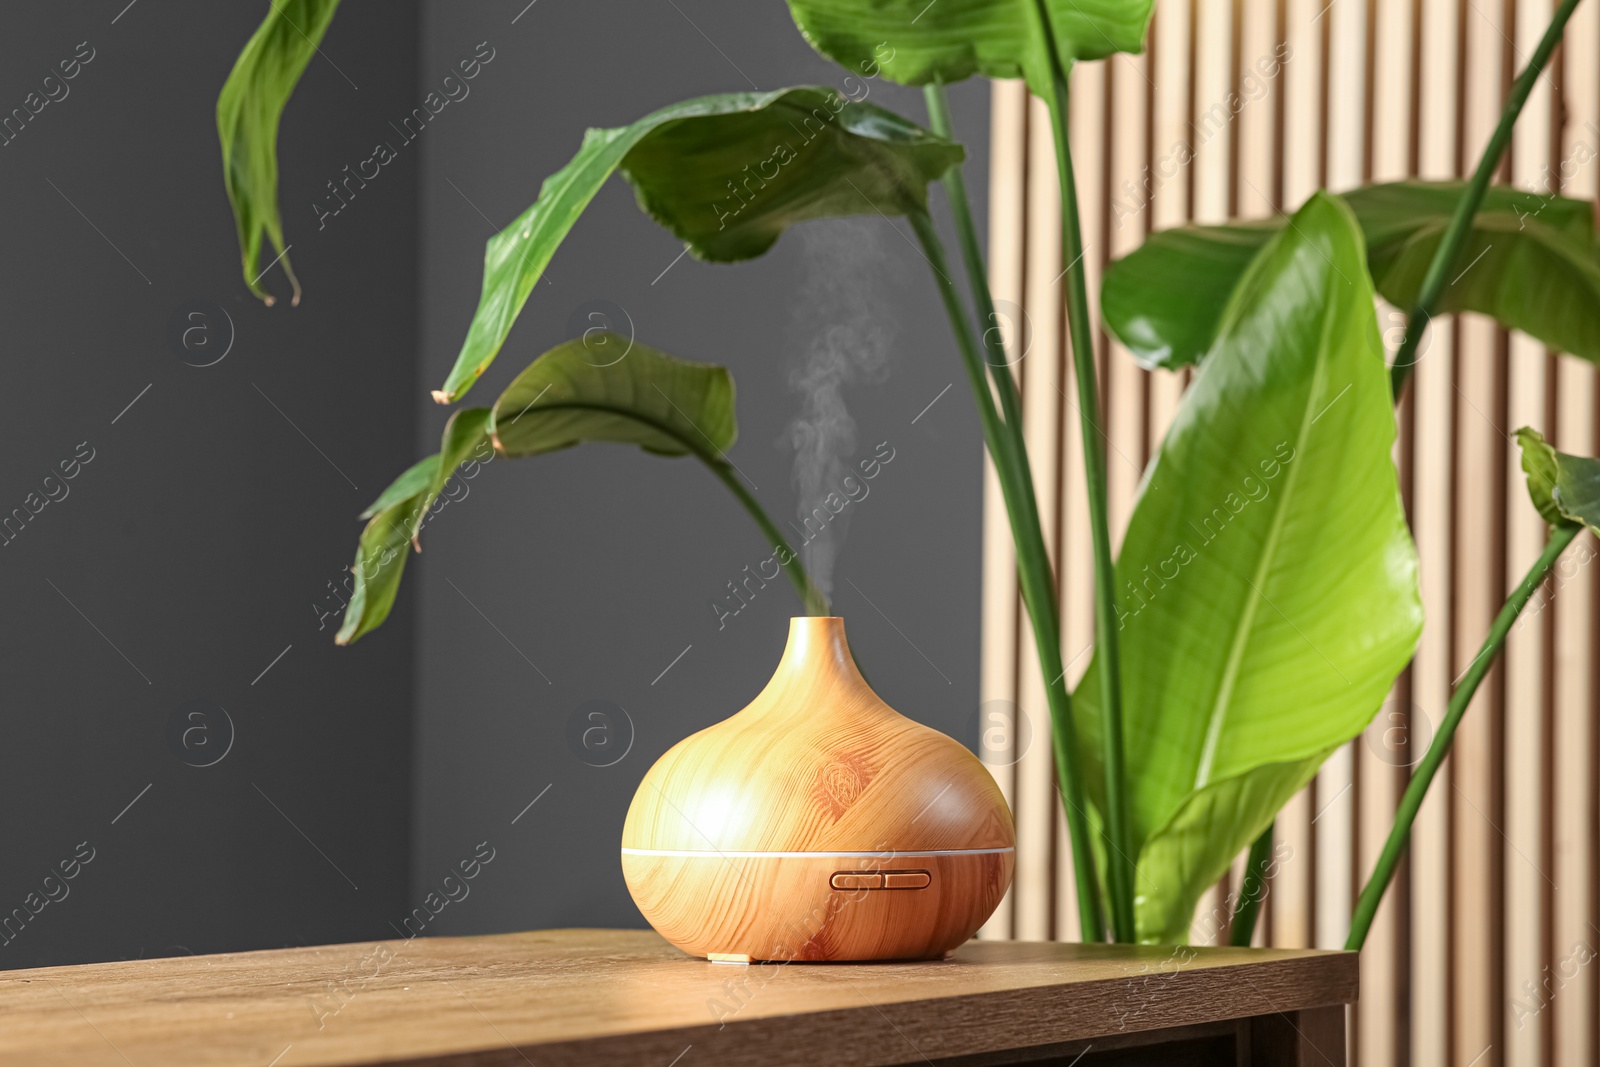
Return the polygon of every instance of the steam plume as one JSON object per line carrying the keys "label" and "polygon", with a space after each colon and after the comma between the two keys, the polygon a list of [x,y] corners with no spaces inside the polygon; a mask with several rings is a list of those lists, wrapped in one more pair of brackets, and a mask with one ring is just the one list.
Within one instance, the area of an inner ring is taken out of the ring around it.
{"label": "steam plume", "polygon": [[878,225],[861,220],[816,221],[795,230],[802,244],[803,265],[799,300],[795,314],[795,335],[803,339],[799,361],[790,374],[790,386],[801,398],[800,412],[787,428],[786,439],[795,452],[793,479],[799,504],[794,543],[817,588],[831,599],[834,567],[852,512],[849,487],[860,483],[848,462],[856,447],[856,427],[844,401],[846,385],[880,383],[887,378],[889,348],[895,329],[879,290],[887,262]]}

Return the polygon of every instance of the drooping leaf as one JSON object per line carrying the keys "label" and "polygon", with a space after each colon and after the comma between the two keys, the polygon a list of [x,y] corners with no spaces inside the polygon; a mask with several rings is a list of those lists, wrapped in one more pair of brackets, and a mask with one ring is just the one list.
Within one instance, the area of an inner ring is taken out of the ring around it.
{"label": "drooping leaf", "polygon": [[[600,441],[635,445],[663,457],[693,454],[717,463],[736,438],[733,381],[724,366],[681,360],[614,334],[602,337],[593,334],[561,344],[536,360],[514,380],[493,406],[488,429],[498,451],[509,457],[539,455],[583,443]],[[612,348],[627,350],[621,359],[610,363]],[[606,362],[596,361],[595,349],[607,351]]]}
{"label": "drooping leaf", "polygon": [[[340,645],[348,644],[380,625],[389,614],[396,596],[413,535],[413,529],[427,509],[423,501],[423,491],[396,499],[375,513],[362,531],[355,560],[351,567],[354,588],[335,641]],[[383,497],[398,497],[399,483],[408,476],[403,474]],[[437,466],[438,456],[422,461]]]}
{"label": "drooping leaf", "polygon": [[371,517],[362,535],[354,566],[354,590],[336,641],[345,645],[380,625],[391,611],[403,571],[407,552],[452,474],[462,465],[483,459],[487,446],[510,458],[539,455],[587,442],[628,443],[660,456],[694,455],[714,468],[727,466],[724,454],[737,438],[732,377],[722,366],[680,360],[618,335],[594,332],[557,346],[532,362],[490,408],[465,408],[452,415],[443,432],[440,452],[415,464],[394,481],[362,517]]}
{"label": "drooping leaf", "polygon": [[1283,227],[1280,220],[1221,225],[1180,227],[1152,234],[1137,250],[1111,265],[1104,278],[1101,294],[1102,314],[1107,326],[1143,366],[1174,368],[1197,362],[1214,342],[1224,308],[1252,260]]}
{"label": "drooping leaf", "polygon": [[635,189],[641,206],[683,241],[697,258],[725,262],[755,257],[766,251],[789,225],[809,219],[866,214],[897,215],[926,207],[926,185],[963,158],[965,150],[876,105],[854,102],[825,87],[800,87],[763,94],[743,93],[704,97],[666,107],[626,127],[589,130],[576,157],[545,181],[536,202],[487,244],[481,298],[455,366],[435,399],[453,403],[490,365],[551,257],[603,183],[619,167]]}
{"label": "drooping leaf", "polygon": [[226,189],[233,209],[242,258],[243,275],[251,292],[270,306],[275,299],[259,285],[263,234],[270,241],[294,289],[293,304],[299,302],[300,290],[285,247],[278,201],[277,134],[281,113],[335,13],[339,0],[272,0],[268,14],[240,54],[218,98],[216,111]]}
{"label": "drooping leaf", "polygon": [[[862,76],[881,74],[903,84],[920,85],[939,79],[950,84],[978,73],[993,78],[1026,77],[1033,91],[1045,96],[1051,75],[1036,29],[1036,0],[872,0],[789,0],[791,15],[804,36],[821,53]],[[1051,29],[1063,64],[1141,50],[1155,0],[1047,0]]]}
{"label": "drooping leaf", "polygon": [[[1600,363],[1600,263],[1595,250],[1590,202],[1491,186],[1434,314],[1479,311],[1567,353]],[[1177,228],[1152,235],[1141,247],[1109,268],[1102,291],[1102,309],[1108,326],[1146,366],[1176,367],[1198,361],[1214,341],[1227,300],[1254,254],[1283,227],[1282,219]],[[1465,185],[1461,182],[1402,182],[1367,187],[1342,194],[1362,225],[1367,244],[1367,266],[1379,294],[1399,308],[1409,309]]]}
{"label": "drooping leaf", "polygon": [[[1343,202],[1320,192],[1267,245],[1249,268],[1223,313],[1220,335],[1185,395],[1135,508],[1117,564],[1125,737],[1137,858],[1136,913],[1140,938],[1158,941],[1183,940],[1197,900],[1333,750],[1365,728],[1413,651],[1422,624],[1414,552],[1390,455],[1395,426],[1359,226]],[[1090,795],[1102,803],[1099,677],[1091,665],[1075,698]]]}
{"label": "drooping leaf", "polygon": [[[492,448],[487,432],[490,409],[478,407],[458,410],[450,416],[442,435],[441,449],[424,497],[423,510],[429,509],[443,491],[449,479],[461,465],[470,461],[486,459]],[[420,532],[420,518],[412,536]]]}
{"label": "drooping leaf", "polygon": [[1550,524],[1581,523],[1600,533],[1600,460],[1560,452],[1552,447],[1538,431],[1525,427],[1516,432],[1530,495],[1537,510]]}
{"label": "drooping leaf", "polygon": [[396,478],[380,495],[375,501],[360,513],[359,518],[370,519],[381,511],[423,491],[428,487],[438,466],[439,454],[434,454],[419,461]]}
{"label": "drooping leaf", "polygon": [[1558,475],[1557,453],[1539,432],[1528,427],[1523,427],[1516,431],[1516,437],[1521,453],[1521,462],[1531,500],[1536,510],[1546,522],[1553,525],[1563,521],[1563,517],[1554,500],[1554,492]]}

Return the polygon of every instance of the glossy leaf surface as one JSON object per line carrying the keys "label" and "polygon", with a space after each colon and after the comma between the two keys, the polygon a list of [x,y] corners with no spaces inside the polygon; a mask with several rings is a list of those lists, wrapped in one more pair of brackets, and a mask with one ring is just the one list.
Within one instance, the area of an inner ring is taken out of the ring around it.
{"label": "glossy leaf surface", "polygon": [[[1262,249],[1223,313],[1217,342],[1184,397],[1134,510],[1117,564],[1126,746],[1137,854],[1136,915],[1142,941],[1184,941],[1196,902],[1330,753],[1367,726],[1414,649],[1422,625],[1415,549],[1408,533],[1391,456],[1395,425],[1359,226],[1339,199],[1319,193]],[[1102,792],[1098,673],[1091,665],[1075,698],[1092,798]]]}
{"label": "glossy leaf surface", "polygon": [[[1590,202],[1491,186],[1435,313],[1480,312],[1572,355],[1600,362],[1600,262],[1595,251]],[[1141,247],[1109,268],[1101,296],[1106,324],[1145,366],[1175,367],[1197,362],[1214,342],[1228,298],[1253,257],[1285,224],[1282,219],[1177,228],[1152,235]],[[1367,268],[1380,295],[1400,309],[1410,308],[1464,186],[1462,182],[1404,182],[1366,187],[1342,195],[1362,225],[1367,244]]]}
{"label": "glossy leaf surface", "polygon": [[[937,78],[949,84],[977,74],[993,78],[1025,77],[1036,94],[1047,94],[1050,74],[1038,31],[1036,0],[886,0],[789,0],[790,13],[806,39],[820,52],[863,77],[881,74],[903,84],[923,85]],[[1155,0],[1046,0],[1052,30],[1063,64],[1141,50]]]}
{"label": "glossy leaf surface", "polygon": [[678,359],[621,337],[592,333],[555,347],[528,365],[491,408],[466,408],[455,413],[444,428],[440,452],[423,459],[399,476],[361,516],[368,519],[353,566],[354,590],[336,641],[344,645],[380,626],[392,609],[411,544],[419,545],[421,529],[457,468],[484,460],[491,449],[511,458],[549,453],[585,442],[628,443],[662,456],[696,455],[709,464],[720,464],[737,436],[732,378],[724,367]]}
{"label": "glossy leaf surface", "polygon": [[809,219],[864,214],[900,215],[926,206],[926,185],[963,158],[964,149],[872,104],[855,103],[827,88],[801,87],[763,94],[743,93],[705,97],[665,107],[626,127],[589,130],[576,157],[545,181],[536,202],[487,244],[480,302],[453,370],[435,398],[445,403],[458,399],[492,362],[554,252],[607,178],[619,168],[635,188],[641,207],[682,240],[697,258],[725,262],[755,257],[766,251],[789,225]]}

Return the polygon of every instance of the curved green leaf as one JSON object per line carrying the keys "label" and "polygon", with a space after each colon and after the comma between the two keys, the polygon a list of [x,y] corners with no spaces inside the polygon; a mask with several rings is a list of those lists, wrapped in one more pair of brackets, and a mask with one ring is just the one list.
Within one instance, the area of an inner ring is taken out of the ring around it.
{"label": "curved green leaf", "polygon": [[420,493],[428,487],[438,464],[438,453],[419,461],[396,478],[380,495],[375,501],[360,513],[359,519],[370,519],[381,511]]}
{"label": "curved green leaf", "polygon": [[964,149],[874,105],[853,102],[827,88],[800,87],[763,94],[741,93],[705,97],[669,106],[622,128],[589,130],[576,157],[545,181],[534,204],[487,244],[480,302],[452,372],[434,398],[446,404],[459,398],[492,362],[537,281],[563,239],[606,179],[619,167],[636,190],[641,206],[682,240],[697,258],[729,262],[761,255],[792,224],[809,219],[864,214],[903,214],[926,207],[926,185],[964,157]]}
{"label": "curved green leaf", "polygon": [[[387,618],[396,596],[415,528],[428,509],[420,491],[396,500],[374,514],[363,530],[351,570],[353,577],[352,595],[334,642],[346,645],[374,629]],[[398,496],[400,479],[383,496]],[[436,455],[420,463],[438,466]]]}
{"label": "curved green leaf", "polygon": [[[1182,940],[1197,900],[1334,749],[1364,729],[1410,656],[1422,626],[1414,547],[1407,530],[1390,453],[1395,427],[1359,227],[1339,199],[1317,193],[1253,261],[1225,310],[1218,339],[1185,396],[1135,507],[1117,564],[1126,746],[1137,857],[1136,910],[1141,940]],[[1091,666],[1076,698],[1091,796],[1102,796],[1098,672]]]}
{"label": "curved green leaf", "polygon": [[728,465],[722,455],[737,439],[732,376],[722,366],[681,360],[615,335],[595,332],[559,345],[533,361],[490,408],[467,408],[454,413],[444,429],[440,452],[421,460],[399,476],[361,516],[370,519],[361,536],[354,565],[354,591],[335,641],[345,645],[381,625],[391,610],[405,566],[408,543],[417,544],[423,522],[459,465],[483,459],[489,447],[508,457],[534,456],[594,441],[632,444],[660,456],[695,455],[720,474]]}
{"label": "curved green leaf", "polygon": [[1521,453],[1521,462],[1531,500],[1540,516],[1552,526],[1564,520],[1554,500],[1554,491],[1558,475],[1557,451],[1548,445],[1542,434],[1528,427],[1522,427],[1515,434]]}
{"label": "curved green leaf", "polygon": [[490,447],[486,431],[489,408],[468,408],[453,413],[442,432],[441,451],[419,461],[396,478],[360,516],[370,520],[362,533],[354,563],[352,595],[335,643],[347,644],[382,624],[392,608],[406,560],[408,544],[420,552],[420,531],[445,485],[461,464],[486,458]]}
{"label": "curved green leaf", "polygon": [[1560,452],[1550,446],[1538,431],[1525,427],[1516,432],[1530,495],[1537,510],[1549,524],[1581,523],[1600,533],[1600,460]]}
{"label": "curved green leaf", "polygon": [[[789,0],[791,15],[804,36],[820,53],[867,77],[881,74],[903,84],[922,85],[937,79],[949,84],[979,73],[992,78],[1026,77],[1034,92],[1047,97],[1051,75],[1035,32],[1034,0],[884,0]],[[1155,0],[1047,0],[1051,26],[1064,67],[1075,60],[1094,60],[1119,52],[1140,53]]]}
{"label": "curved green leaf", "polygon": [[[1600,363],[1600,264],[1595,251],[1590,202],[1491,186],[1459,259],[1464,266],[1444,289],[1436,315],[1467,311],[1485,313],[1558,349]],[[1177,367],[1198,361],[1214,341],[1228,298],[1251,259],[1284,225],[1282,219],[1177,228],[1152,235],[1139,249],[1110,266],[1101,292],[1106,325],[1145,366]],[[1361,224],[1367,243],[1367,266],[1378,292],[1393,305],[1409,309],[1465,184],[1461,182],[1402,182],[1367,187],[1342,194]]]}
{"label": "curved green leaf", "polygon": [[271,9],[240,54],[218,98],[216,111],[226,189],[233,209],[242,258],[242,272],[250,291],[270,306],[275,299],[259,285],[263,234],[270,240],[294,289],[292,303],[299,304],[300,288],[286,252],[278,203],[277,134],[281,113],[335,13],[339,0],[271,0]]}
{"label": "curved green leaf", "polygon": [[[487,429],[498,451],[509,457],[538,455],[593,441],[632,444],[660,456],[696,455],[716,463],[737,438],[732,377],[723,366],[681,360],[613,334],[590,335],[554,347],[523,371],[495,403]],[[611,363],[612,346],[627,354]],[[607,351],[606,362],[596,361],[595,349]]]}

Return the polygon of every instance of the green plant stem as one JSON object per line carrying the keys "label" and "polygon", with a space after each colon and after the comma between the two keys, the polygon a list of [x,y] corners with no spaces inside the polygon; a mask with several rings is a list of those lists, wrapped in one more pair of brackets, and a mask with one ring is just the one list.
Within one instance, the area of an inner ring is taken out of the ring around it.
{"label": "green plant stem", "polygon": [[[1020,398],[996,312],[960,166],[949,169],[943,179],[969,283],[978,312],[987,367],[1001,406],[1001,429],[1007,438],[1021,487],[1020,502],[1025,505],[1023,513],[1011,512],[1010,521],[1016,538],[1032,535],[1042,547],[1043,537],[1026,443]],[[1041,670],[1056,682],[1047,682],[1054,731],[1075,730],[1060,655],[1059,601],[1051,595],[1050,646],[1055,655],[1047,658],[1041,648]],[[1079,797],[1074,803],[1081,804],[1081,786],[1074,791],[1072,783],[1082,781],[1076,743],[1068,745],[1054,744],[1058,784],[1062,797]],[[955,139],[944,83],[937,80],[924,87],[932,131],[950,141]],[[1054,581],[1046,565],[1044,577],[1053,591]],[[1018,550],[1019,573],[1024,567],[1024,555]],[[1080,901],[1085,886],[1079,883]],[[1041,624],[1034,622],[1036,635]]]}
{"label": "green plant stem", "polygon": [[1119,643],[1114,571],[1108,522],[1107,481],[1084,262],[1085,258],[1068,129],[1068,85],[1044,0],[1035,0],[1033,7],[1051,74],[1049,104],[1061,195],[1062,254],[1066,259],[1066,304],[1076,382],[1094,561],[1096,661],[1101,685],[1107,888],[1113,938],[1122,943],[1137,939],[1133,903],[1135,870],[1129,813],[1129,785],[1125,773]]}
{"label": "green plant stem", "polygon": [[816,587],[805,570],[798,553],[789,547],[787,539],[755,498],[750,494],[729,463],[703,455],[698,456],[735,496],[754,520],[774,549],[779,552],[788,551],[791,558],[782,567],[799,594],[805,613],[814,616],[827,616],[831,610],[827,597]]}
{"label": "green plant stem", "polygon": [[1230,945],[1248,947],[1251,943],[1261,904],[1266,894],[1267,870],[1271,862],[1274,832],[1274,824],[1270,824],[1253,844],[1249,852],[1245,874],[1239,897],[1230,925]]}
{"label": "green plant stem", "polygon": [[1084,941],[1104,941],[1097,880],[1074,725],[1061,662],[1059,617],[1051,568],[1036,510],[1029,507],[1033,489],[1011,430],[1000,419],[968,317],[953,284],[942,245],[926,211],[913,211],[909,217],[934,273],[978,408],[985,441],[994,461],[1011,522],[1023,600],[1029,614],[1043,673],[1055,680],[1045,682],[1052,721],[1052,742],[1058,768],[1062,768],[1062,788]]}
{"label": "green plant stem", "polygon": [[[955,224],[965,269],[983,331],[981,336],[988,355],[986,362],[1000,400],[1003,418],[1017,440],[1022,441],[1022,415],[1019,395],[1001,333],[960,165],[949,168],[942,180]],[[946,91],[942,82],[937,80],[923,87],[932,131],[947,140],[955,140]],[[1024,445],[1022,456],[1024,463],[1027,459]],[[1019,335],[1015,343],[1020,343],[1023,335]]]}
{"label": "green plant stem", "polygon": [[1453,269],[1490,181],[1509,143],[1514,125],[1534,85],[1562,37],[1565,26],[1580,0],[1563,0],[1531,58],[1514,82],[1497,125],[1479,160],[1476,170],[1454,213],[1429,265],[1416,299],[1408,315],[1405,338],[1391,368],[1393,396],[1399,400],[1416,360],[1416,353],[1444,286],[1447,273]]}
{"label": "green plant stem", "polygon": [[1397,810],[1395,821],[1372,873],[1359,896],[1345,948],[1358,951],[1364,944],[1382,897],[1409,842],[1411,828],[1435,774],[1450,751],[1454,735],[1478,687],[1501,650],[1516,619],[1566,548],[1584,527],[1572,522],[1552,527],[1546,547],[1496,616],[1482,647],[1448,701],[1445,719],[1409,782]]}

